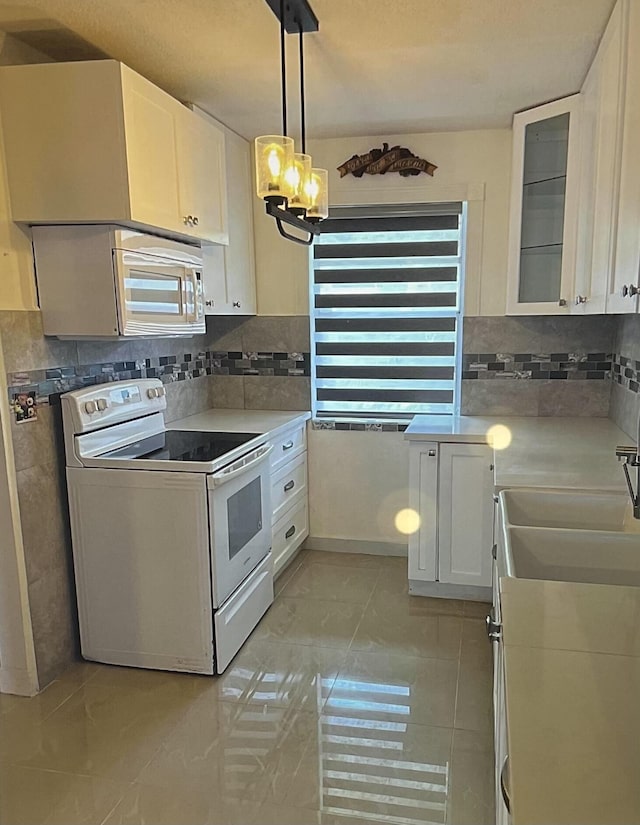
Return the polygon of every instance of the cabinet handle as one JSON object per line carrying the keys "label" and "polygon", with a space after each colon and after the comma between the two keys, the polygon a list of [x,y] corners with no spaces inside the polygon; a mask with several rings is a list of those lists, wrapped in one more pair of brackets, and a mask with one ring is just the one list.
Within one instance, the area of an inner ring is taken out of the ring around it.
{"label": "cabinet handle", "polygon": [[577,295],[575,299],[575,305],[578,305],[585,304],[589,301],[587,296]]}
{"label": "cabinet handle", "polygon": [[502,628],[501,624],[495,621],[492,614],[488,614],[485,620],[486,624],[487,636],[491,642],[495,641],[499,641],[501,637]]}
{"label": "cabinet handle", "polygon": [[508,763],[508,756],[506,756],[501,770],[500,777],[500,785],[502,797],[506,808],[508,813],[511,814],[511,802],[510,795],[507,788],[505,778],[505,773]]}
{"label": "cabinet handle", "polygon": [[622,288],[622,297],[634,297],[640,292],[640,288],[633,284],[626,285],[625,283]]}
{"label": "cabinet handle", "polygon": [[493,463],[489,465],[489,471],[492,472],[494,471],[494,465]]}
{"label": "cabinet handle", "polygon": [[295,480],[291,480],[285,484],[284,487],[284,492],[287,492],[294,488],[295,484]]}
{"label": "cabinet handle", "polygon": [[493,547],[492,545],[492,558],[495,560],[497,560],[497,544],[494,543]]}
{"label": "cabinet handle", "polygon": [[196,216],[195,215],[192,219],[194,227],[195,225],[196,227],[199,223],[199,218]]}
{"label": "cabinet handle", "polygon": [[285,535],[285,539],[289,539],[290,538],[295,534],[296,530],[296,529],[295,525],[293,525],[286,531]]}
{"label": "cabinet handle", "polygon": [[183,221],[185,225],[193,225],[194,218],[190,215],[188,215],[183,217]]}
{"label": "cabinet handle", "polygon": [[238,301],[234,301],[233,303],[233,307],[240,308],[241,306],[240,302]]}
{"label": "cabinet handle", "polygon": [[282,445],[282,446],[283,451],[286,451],[292,448],[293,448],[294,444],[293,440],[291,440],[286,443]]}
{"label": "cabinet handle", "polygon": [[562,307],[566,307],[567,306],[567,302],[566,299],[562,298],[560,298],[558,302],[558,306]]}
{"label": "cabinet handle", "polygon": [[428,451],[428,456],[431,457],[435,457],[436,455],[436,450],[432,449]]}
{"label": "cabinet handle", "polygon": [[206,306],[211,306],[211,307],[215,305],[213,300],[206,300],[205,303]]}

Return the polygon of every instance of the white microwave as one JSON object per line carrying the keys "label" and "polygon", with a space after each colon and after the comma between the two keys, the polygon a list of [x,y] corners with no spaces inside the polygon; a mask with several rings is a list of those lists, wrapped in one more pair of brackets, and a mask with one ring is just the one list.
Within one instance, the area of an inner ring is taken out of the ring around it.
{"label": "white microwave", "polygon": [[136,337],[189,336],[205,332],[204,302],[202,288],[202,253],[200,247],[110,225],[33,226],[33,242],[37,287],[45,335],[74,339],[107,339]]}

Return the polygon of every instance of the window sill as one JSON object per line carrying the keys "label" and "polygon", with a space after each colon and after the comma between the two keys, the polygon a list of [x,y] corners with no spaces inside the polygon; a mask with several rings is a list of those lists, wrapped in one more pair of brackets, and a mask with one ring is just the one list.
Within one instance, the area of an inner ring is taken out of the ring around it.
{"label": "window sill", "polygon": [[340,418],[314,418],[311,422],[312,429],[317,430],[326,430],[378,432],[404,432],[411,422],[411,419],[375,419],[375,418],[364,420],[360,419]]}

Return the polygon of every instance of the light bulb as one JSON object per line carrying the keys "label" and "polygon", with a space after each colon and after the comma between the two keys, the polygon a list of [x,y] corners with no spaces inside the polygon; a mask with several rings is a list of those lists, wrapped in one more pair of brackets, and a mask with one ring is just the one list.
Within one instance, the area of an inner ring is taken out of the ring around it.
{"label": "light bulb", "polygon": [[273,144],[264,151],[268,152],[267,163],[272,178],[277,181],[280,175],[282,163],[282,159],[284,155],[282,148]]}
{"label": "light bulb", "polygon": [[306,193],[311,205],[314,206],[320,193],[321,183],[320,178],[316,174],[312,174],[312,175],[305,188]]}

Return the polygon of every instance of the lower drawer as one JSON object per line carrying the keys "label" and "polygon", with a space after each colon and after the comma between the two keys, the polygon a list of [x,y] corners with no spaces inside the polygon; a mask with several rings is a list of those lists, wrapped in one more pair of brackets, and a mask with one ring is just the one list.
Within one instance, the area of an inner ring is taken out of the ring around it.
{"label": "lower drawer", "polygon": [[274,576],[277,576],[280,571],[287,563],[295,551],[309,534],[308,515],[308,503],[306,498],[283,515],[273,527],[273,536],[272,549]]}
{"label": "lower drawer", "polygon": [[273,601],[274,596],[272,562],[271,554],[267,556],[214,614],[216,673],[222,673],[226,668]]}
{"label": "lower drawer", "polygon": [[296,458],[282,466],[279,470],[271,475],[272,483],[271,489],[272,523],[275,524],[297,500],[306,495],[307,485],[307,465],[306,451]]}

